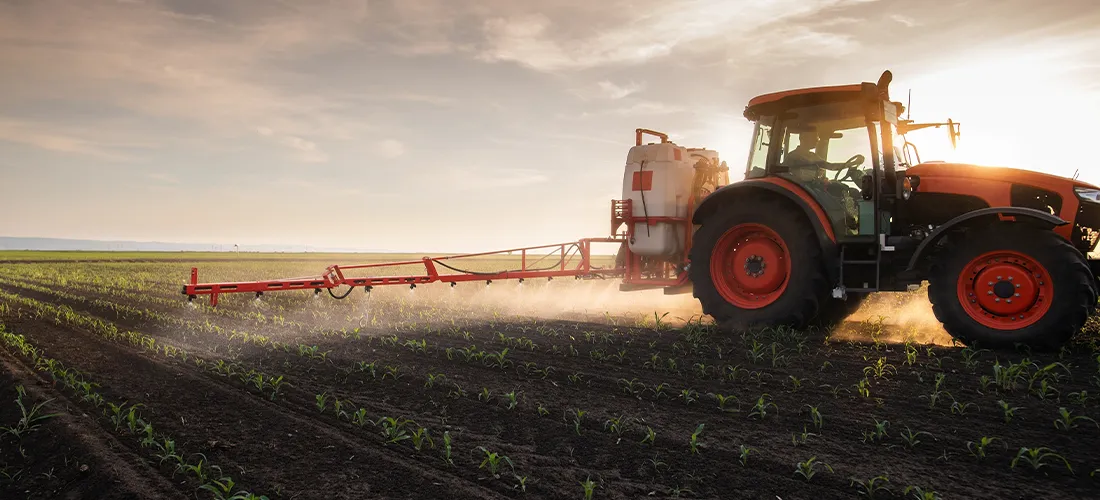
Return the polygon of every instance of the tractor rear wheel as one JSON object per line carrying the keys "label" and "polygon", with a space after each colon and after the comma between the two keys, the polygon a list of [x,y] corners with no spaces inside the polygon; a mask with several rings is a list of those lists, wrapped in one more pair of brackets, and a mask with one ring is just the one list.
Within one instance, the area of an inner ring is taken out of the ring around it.
{"label": "tractor rear wheel", "polygon": [[984,347],[1007,348],[1020,344],[1043,350],[1056,349],[1081,329],[1097,304],[1097,288],[1084,256],[1065,239],[1048,230],[1014,224],[996,226],[949,241],[937,265],[933,266],[929,280],[929,296],[935,315],[953,337],[968,345],[979,344]]}
{"label": "tractor rear wheel", "polygon": [[820,303],[827,297],[828,288],[819,244],[814,237],[814,231],[799,208],[772,198],[745,198],[709,216],[694,234],[689,275],[693,284],[693,294],[700,301],[704,313],[713,317],[718,324],[726,328],[779,325],[804,326],[816,316]]}

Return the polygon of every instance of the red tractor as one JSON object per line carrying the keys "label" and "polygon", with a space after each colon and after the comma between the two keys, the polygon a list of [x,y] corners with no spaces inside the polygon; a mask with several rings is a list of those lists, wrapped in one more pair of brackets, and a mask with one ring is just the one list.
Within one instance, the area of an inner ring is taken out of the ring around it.
{"label": "red tractor", "polygon": [[[910,130],[946,126],[953,144],[959,135],[958,123],[917,123],[900,118],[904,106],[889,99],[889,71],[875,83],[801,89],[762,95],[751,100],[743,113],[755,126],[744,180],[730,184],[727,167],[713,150],[678,146],[661,133],[639,128],[627,157],[622,200],[611,200],[611,236],[553,245],[390,263],[329,267],[323,275],[305,278],[229,283],[198,283],[196,269],[182,291],[190,298],[208,294],[215,305],[219,294],[299,290],[326,291],[339,299],[333,288],[442,283],[451,284],[508,279],[622,277],[622,290],[664,288],[666,293],[693,292],[705,312],[725,327],[826,324],[842,320],[873,292],[917,290],[926,280],[935,315],[956,339],[989,347],[1058,347],[1081,329],[1097,304],[1099,261],[1087,258],[1096,249],[1100,226],[1100,188],[1082,182],[1028,171],[920,161],[916,147],[904,139]],[[461,259],[505,252],[519,254],[518,269],[493,271],[462,269]],[[593,266],[593,243],[621,244],[616,267]],[[423,265],[425,274],[352,276],[397,265]],[[659,143],[642,143],[646,135],[658,137]]]}
{"label": "red tractor", "polygon": [[811,322],[830,322],[847,315],[871,292],[914,290],[927,280],[934,313],[951,335],[965,343],[995,348],[1022,344],[1038,348],[1056,348],[1081,329],[1097,304],[1099,262],[1087,256],[1096,249],[1100,222],[1100,188],[1070,179],[1028,171],[957,164],[912,161],[917,149],[904,138],[909,131],[932,126],[947,126],[953,143],[959,135],[958,123],[919,124],[899,119],[904,107],[889,98],[890,71],[874,83],[801,89],[762,95],[751,100],[743,114],[756,125],[745,180],[720,188],[695,207],[691,222],[699,225],[693,235],[688,273],[703,310],[724,325],[804,325]]}

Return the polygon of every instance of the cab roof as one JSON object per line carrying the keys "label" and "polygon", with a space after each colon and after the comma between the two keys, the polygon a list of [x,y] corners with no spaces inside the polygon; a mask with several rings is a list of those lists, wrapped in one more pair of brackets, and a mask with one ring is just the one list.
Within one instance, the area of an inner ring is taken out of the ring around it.
{"label": "cab roof", "polygon": [[744,111],[745,117],[755,121],[759,116],[764,115],[776,114],[792,107],[807,106],[832,102],[856,100],[863,96],[879,94],[877,84],[865,83],[858,84],[814,87],[788,90],[760,95],[750,100]]}

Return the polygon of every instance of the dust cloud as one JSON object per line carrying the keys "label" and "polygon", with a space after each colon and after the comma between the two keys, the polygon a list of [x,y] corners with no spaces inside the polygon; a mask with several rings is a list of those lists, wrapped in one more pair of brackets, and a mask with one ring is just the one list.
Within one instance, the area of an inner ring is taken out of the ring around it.
{"label": "dust cloud", "polygon": [[867,298],[861,307],[847,319],[845,323],[836,329],[833,334],[834,339],[863,341],[872,340],[872,335],[880,341],[894,343],[903,343],[907,341],[923,344],[933,344],[947,346],[953,345],[953,339],[943,328],[941,323],[936,319],[927,295],[927,287],[922,287],[919,291],[874,294]]}

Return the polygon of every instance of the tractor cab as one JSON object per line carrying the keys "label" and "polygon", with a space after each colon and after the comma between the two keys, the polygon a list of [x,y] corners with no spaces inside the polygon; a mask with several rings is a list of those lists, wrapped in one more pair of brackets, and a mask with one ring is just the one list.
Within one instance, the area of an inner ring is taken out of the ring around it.
{"label": "tractor cab", "polygon": [[[876,222],[874,215],[880,195],[893,195],[897,169],[905,164],[894,151],[897,122],[897,107],[887,99],[884,91],[889,82],[888,72],[879,83],[810,88],[767,94],[751,99],[744,114],[755,126],[745,177],[749,179],[780,178],[798,185],[826,212],[833,232],[840,237],[859,236],[872,237],[881,232],[888,232],[889,216],[882,217]],[[889,181],[890,189],[874,189],[886,183],[877,180]]]}

